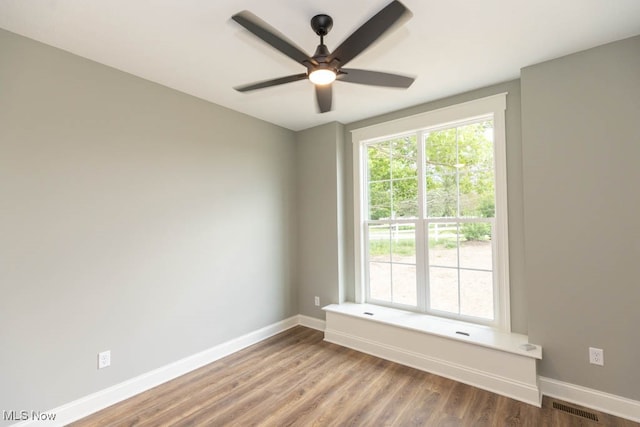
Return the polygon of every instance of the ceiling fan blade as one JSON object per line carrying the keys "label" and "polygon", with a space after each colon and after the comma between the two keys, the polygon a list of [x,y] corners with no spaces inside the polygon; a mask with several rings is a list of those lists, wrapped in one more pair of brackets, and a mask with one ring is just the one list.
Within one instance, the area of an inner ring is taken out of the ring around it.
{"label": "ceiling fan blade", "polygon": [[341,73],[336,77],[341,81],[352,83],[380,86],[399,88],[408,88],[413,83],[415,79],[411,77],[395,74],[373,71],[357,69],[340,69]]}
{"label": "ceiling fan blade", "polygon": [[354,32],[334,50],[329,57],[329,61],[337,59],[342,67],[362,52],[404,16],[409,16],[412,14],[400,1],[394,0]]}
{"label": "ceiling fan blade", "polygon": [[320,113],[324,113],[331,110],[332,100],[332,84],[326,85],[315,85],[316,98],[318,107]]}
{"label": "ceiling fan blade", "polygon": [[317,65],[315,61],[310,58],[306,53],[274,28],[250,12],[245,10],[232,16],[232,19],[262,40],[290,58],[299,63],[311,62]]}
{"label": "ceiling fan blade", "polygon": [[236,87],[234,89],[240,92],[245,92],[258,89],[279,85],[296,81],[307,79],[308,77],[306,73],[302,73],[300,74],[292,75],[274,79],[272,79],[254,83],[247,85]]}

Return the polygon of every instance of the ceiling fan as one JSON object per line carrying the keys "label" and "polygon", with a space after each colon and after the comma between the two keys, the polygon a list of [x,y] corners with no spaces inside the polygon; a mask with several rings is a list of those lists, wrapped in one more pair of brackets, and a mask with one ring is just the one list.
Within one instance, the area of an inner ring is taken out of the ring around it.
{"label": "ceiling fan", "polygon": [[402,18],[411,16],[411,12],[400,1],[392,1],[353,33],[331,53],[324,43],[324,38],[332,28],[333,21],[330,16],[323,14],[316,15],[311,20],[311,27],[320,38],[320,43],[311,57],[283,35],[256,16],[246,10],[233,15],[232,19],[259,38],[290,58],[307,68],[307,72],[249,84],[234,88],[238,91],[245,92],[307,79],[314,83],[318,108],[321,113],[330,111],[332,103],[332,84],[335,80],[352,83],[401,88],[407,88],[413,83],[414,78],[401,75],[358,69],[342,68],[373,43]]}

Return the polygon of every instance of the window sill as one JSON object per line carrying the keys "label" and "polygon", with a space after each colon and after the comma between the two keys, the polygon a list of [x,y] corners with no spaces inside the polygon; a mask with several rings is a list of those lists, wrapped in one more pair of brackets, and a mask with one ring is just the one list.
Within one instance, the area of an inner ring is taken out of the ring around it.
{"label": "window sill", "polygon": [[542,348],[535,344],[533,349],[527,350],[522,346],[529,344],[527,335],[501,331],[487,326],[475,325],[470,323],[386,307],[368,304],[344,303],[328,305],[322,309],[328,312],[332,312],[376,322],[446,338],[536,359],[542,359]]}

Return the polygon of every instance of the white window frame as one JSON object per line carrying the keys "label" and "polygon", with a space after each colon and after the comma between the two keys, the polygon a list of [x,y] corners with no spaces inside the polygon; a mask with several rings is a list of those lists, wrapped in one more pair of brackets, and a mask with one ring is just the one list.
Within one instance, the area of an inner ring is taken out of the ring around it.
{"label": "white window frame", "polygon": [[[364,182],[366,155],[364,151],[365,144],[411,133],[418,133],[425,129],[450,125],[454,126],[461,122],[483,117],[492,116],[494,133],[495,199],[496,204],[494,236],[492,237],[494,254],[494,273],[498,295],[494,296],[495,306],[495,319],[491,322],[479,322],[510,333],[509,251],[508,246],[508,219],[505,122],[506,98],[507,92],[399,119],[353,130],[352,134],[353,148],[354,219],[355,303],[365,303],[366,257],[365,243],[366,197]],[[421,298],[422,286],[418,286],[418,297]]]}

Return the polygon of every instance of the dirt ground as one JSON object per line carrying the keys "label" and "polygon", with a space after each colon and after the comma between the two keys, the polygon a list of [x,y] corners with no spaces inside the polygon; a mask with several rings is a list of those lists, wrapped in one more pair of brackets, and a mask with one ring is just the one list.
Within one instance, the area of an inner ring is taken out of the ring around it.
{"label": "dirt ground", "polygon": [[[491,271],[478,271],[473,269],[492,270],[491,241],[475,242],[461,242],[459,253],[457,248],[438,247],[429,249],[429,258],[430,270],[428,275],[430,290],[429,298],[433,309],[457,313],[459,306],[461,314],[484,318],[492,318],[493,308],[493,275]],[[391,300],[396,303],[416,305],[416,275],[415,256],[405,256],[393,255],[391,264],[388,256],[379,256],[370,258],[370,286],[372,299]],[[458,274],[460,282],[460,292],[458,292]],[[458,257],[460,270],[458,270]]]}

